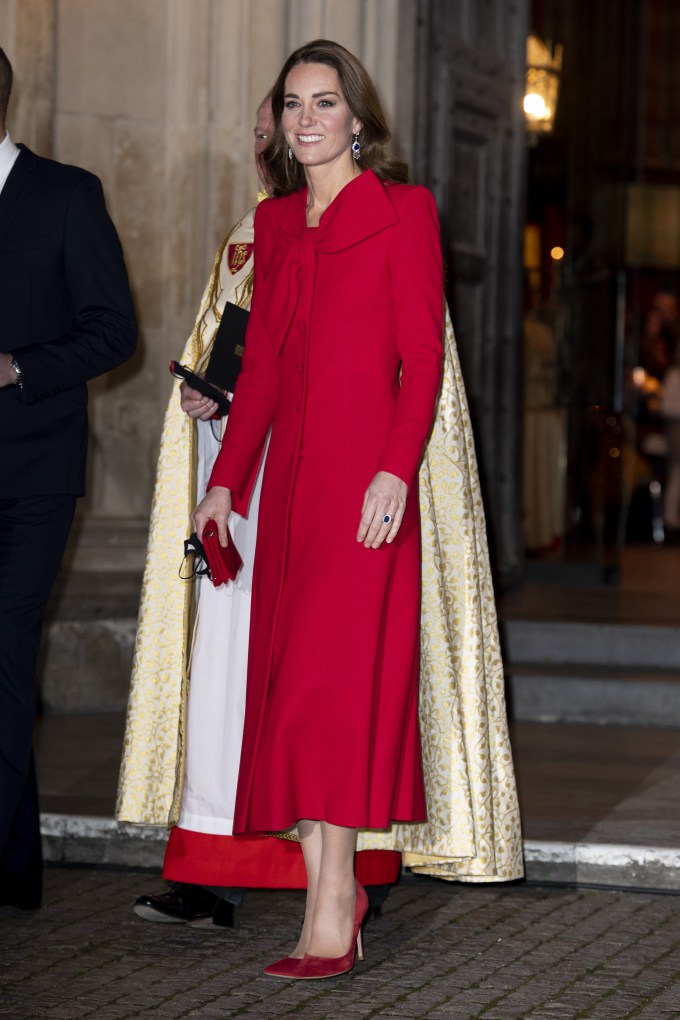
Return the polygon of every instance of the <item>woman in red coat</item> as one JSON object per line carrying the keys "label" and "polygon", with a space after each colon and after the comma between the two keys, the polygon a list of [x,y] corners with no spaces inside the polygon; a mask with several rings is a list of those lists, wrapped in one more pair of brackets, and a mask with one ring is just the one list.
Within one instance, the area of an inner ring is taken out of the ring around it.
{"label": "woman in red coat", "polygon": [[352,875],[357,828],[387,828],[393,821],[418,822],[426,817],[417,716],[420,591],[420,548],[417,468],[432,420],[441,372],[443,291],[438,219],[432,197],[426,189],[406,185],[407,168],[384,154],[388,133],[375,89],[364,67],[340,45],[322,40],[304,46],[289,57],[273,89],[274,136],[263,157],[276,197],[259,204],[255,224],[258,255],[245,356],[223,444],[206,495],[192,516],[199,535],[210,517],[217,521],[222,545],[228,542],[226,524],[232,508],[244,514],[267,434],[271,434],[262,490],[254,581],[246,714],[234,831],[281,831],[297,825],[309,878],[305,919],[297,950],[266,972],[285,977],[327,977],[351,969],[366,907],[365,894]]}

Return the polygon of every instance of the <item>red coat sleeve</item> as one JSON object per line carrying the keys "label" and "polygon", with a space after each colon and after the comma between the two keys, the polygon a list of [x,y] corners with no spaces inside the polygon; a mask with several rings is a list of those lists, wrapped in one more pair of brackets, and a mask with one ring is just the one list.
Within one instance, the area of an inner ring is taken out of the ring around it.
{"label": "red coat sleeve", "polygon": [[440,382],[443,354],[443,275],[439,223],[434,199],[429,191],[422,187],[411,187],[397,209],[400,223],[395,227],[389,262],[392,291],[392,300],[395,311],[398,349],[402,364],[401,384],[393,421],[379,461],[379,469],[397,475],[411,487],[432,422]]}
{"label": "red coat sleeve", "polygon": [[235,509],[245,514],[260,462],[267,434],[272,422],[278,396],[279,378],[279,361],[260,313],[263,285],[263,271],[271,245],[270,201],[263,201],[257,209],[255,219],[254,285],[242,366],[237,383],[222,445],[209,480],[208,487],[223,486],[231,490]]}

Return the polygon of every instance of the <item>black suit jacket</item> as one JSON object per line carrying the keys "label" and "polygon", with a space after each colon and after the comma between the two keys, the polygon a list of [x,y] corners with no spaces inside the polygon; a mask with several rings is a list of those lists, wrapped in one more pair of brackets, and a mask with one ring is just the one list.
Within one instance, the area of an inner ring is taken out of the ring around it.
{"label": "black suit jacket", "polygon": [[23,373],[23,390],[15,386],[0,388],[0,499],[56,493],[83,494],[87,440],[87,381],[125,361],[134,352],[137,329],[122,250],[115,228],[107,214],[100,180],[87,171],[41,158],[22,146],[0,196],[0,351],[13,353]]}

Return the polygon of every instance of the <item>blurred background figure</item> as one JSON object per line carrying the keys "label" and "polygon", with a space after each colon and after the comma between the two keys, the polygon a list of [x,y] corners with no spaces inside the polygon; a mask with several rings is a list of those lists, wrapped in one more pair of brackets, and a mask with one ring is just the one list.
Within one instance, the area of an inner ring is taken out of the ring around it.
{"label": "blurred background figure", "polygon": [[564,452],[565,434],[565,412],[558,402],[558,353],[553,322],[554,314],[544,305],[532,303],[525,316],[523,324],[524,388],[523,411],[523,490],[524,529],[527,552],[544,552],[557,551],[564,533],[565,489]]}
{"label": "blurred background figure", "polygon": [[680,544],[680,344],[676,343],[673,359],[663,377],[660,411],[665,423],[666,434],[668,443],[666,480],[663,507],[664,538],[666,543],[675,545]]}
{"label": "blurred background figure", "polygon": [[674,359],[677,347],[680,340],[680,324],[677,298],[671,293],[660,291],[655,296],[644,320],[643,330],[640,341],[639,362],[646,372],[661,381]]}

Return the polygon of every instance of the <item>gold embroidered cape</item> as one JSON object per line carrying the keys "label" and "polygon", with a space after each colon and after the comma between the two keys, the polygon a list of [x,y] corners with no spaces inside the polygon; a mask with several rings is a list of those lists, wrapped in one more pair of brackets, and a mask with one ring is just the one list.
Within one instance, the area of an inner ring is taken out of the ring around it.
{"label": "gold embroidered cape", "polygon": [[[399,849],[406,865],[418,872],[447,879],[474,882],[505,881],[523,876],[521,829],[505,709],[504,680],[488,554],[483,507],[470,420],[451,323],[447,311],[443,383],[434,426],[419,473],[422,534],[422,602],[420,716],[429,822],[358,834],[358,849]],[[181,411],[174,391],[165,418],[151,522],[116,814],[119,820],[151,824],[173,824],[177,821],[183,776],[183,738],[188,686],[187,667],[191,621],[190,587],[177,578],[178,561],[194,501],[193,424]],[[227,299],[248,307],[252,284],[248,262],[239,275],[231,278],[227,264],[230,244],[253,241],[251,213],[232,232],[218,254],[193,333],[184,354],[184,364],[201,367]]]}
{"label": "gold embroidered cape", "polygon": [[422,543],[421,652],[419,711],[428,812],[427,824],[393,826],[389,833],[359,833],[358,848],[402,849],[404,864],[419,873],[469,882],[505,881],[523,877],[521,828],[505,705],[504,678],[489,560],[484,512],[470,418],[452,326],[447,308],[445,329],[443,380],[434,425],[419,472]]}
{"label": "gold embroidered cape", "polygon": [[[188,666],[193,618],[193,585],[180,579],[178,575],[184,541],[191,531],[189,514],[196,504],[196,428],[180,407],[178,380],[173,388],[164,421],[156,478],[134,656],[116,811],[118,820],[163,825],[177,822],[184,775],[182,750],[184,738],[188,689]],[[193,330],[182,355],[182,364],[195,371],[205,366],[227,300],[248,309],[252,294],[253,274],[254,208],[232,229],[218,250]]]}

